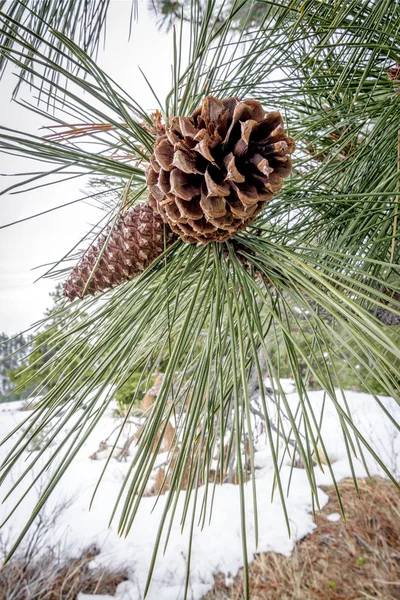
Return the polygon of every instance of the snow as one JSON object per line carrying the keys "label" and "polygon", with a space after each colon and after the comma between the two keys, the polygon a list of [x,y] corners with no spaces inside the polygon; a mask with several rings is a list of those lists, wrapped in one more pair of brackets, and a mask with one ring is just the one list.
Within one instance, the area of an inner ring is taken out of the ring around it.
{"label": "snow", "polygon": [[271,390],[275,390],[279,387],[285,394],[292,394],[295,390],[295,384],[294,380],[287,378],[280,378],[278,387],[278,382],[268,377],[264,377],[264,384],[266,388]]}
{"label": "snow", "polygon": [[[78,596],[79,600],[115,600],[115,596],[106,595],[98,594],[88,594],[80,593]],[[122,591],[118,590],[118,596],[121,597],[121,592]]]}
{"label": "snow", "polygon": [[[128,569],[129,581],[119,584],[115,596],[79,594],[79,600],[142,600],[160,519],[168,497],[143,497],[131,533],[125,538],[118,537],[117,520],[108,528],[108,522],[121,484],[128,471],[131,457],[124,463],[111,459],[90,511],[88,507],[96,484],[102,472],[108,452],[98,451],[96,460],[89,459],[118,423],[111,407],[101,420],[68,469],[45,510],[50,513],[65,500],[71,500],[58,518],[56,529],[50,532],[48,543],[58,541],[65,556],[77,556],[81,550],[96,544],[102,552],[91,561],[91,566],[122,567]],[[289,537],[280,500],[276,492],[271,503],[271,493],[274,477],[272,457],[262,435],[257,442],[255,456],[259,539],[256,547],[252,487],[251,482],[245,486],[246,532],[249,560],[258,552],[273,551],[289,556],[296,542],[316,528],[312,516],[312,500],[306,473],[300,466],[293,469],[289,494],[286,503],[291,532]],[[199,600],[213,586],[213,573],[222,572],[229,582],[243,565],[240,517],[239,488],[235,484],[216,485],[211,523],[194,527],[188,599]],[[163,555],[165,534],[163,534],[148,596],[148,600],[179,600],[183,598],[188,560],[189,524],[181,531],[180,517],[186,493],[182,490],[166,551]],[[372,396],[354,392],[346,392],[346,398],[353,420],[366,440],[395,476],[400,474],[400,434]],[[321,432],[325,443],[325,452],[321,449],[320,457],[324,471],[315,465],[315,477],[318,486],[331,485],[331,475],[325,465],[328,456],[337,480],[352,476],[339,419],[333,403],[320,391],[309,392],[310,402],[318,422],[323,411]],[[14,540],[25,524],[40,490],[35,486],[0,532],[5,539]],[[0,439],[28,416],[21,403],[0,404]],[[293,411],[299,399],[291,380],[280,382]],[[380,401],[396,421],[400,421],[400,406],[391,398],[379,397]],[[0,506],[0,520],[4,519],[19,497],[17,491]],[[371,475],[385,475],[372,456],[365,452],[365,460]],[[357,457],[352,460],[357,477],[366,477],[366,471],[357,447]],[[289,457],[282,467],[281,477],[285,490],[291,473],[291,461]],[[17,479],[25,466],[21,460],[13,469],[13,481]],[[0,449],[0,459],[4,459],[12,442],[11,438]],[[319,488],[318,497],[321,509],[329,497]],[[204,485],[198,491],[197,507],[201,506],[206,490]],[[46,450],[44,458],[54,452],[51,447]],[[333,521],[337,519],[334,512],[328,518]],[[214,489],[210,486],[208,504]],[[160,456],[157,462],[162,463],[165,457]],[[9,488],[5,485],[3,493]]]}
{"label": "snow", "polygon": [[341,519],[341,515],[339,513],[335,512],[336,513],[331,513],[331,514],[327,516],[327,519],[332,522],[336,522],[340,520]]}

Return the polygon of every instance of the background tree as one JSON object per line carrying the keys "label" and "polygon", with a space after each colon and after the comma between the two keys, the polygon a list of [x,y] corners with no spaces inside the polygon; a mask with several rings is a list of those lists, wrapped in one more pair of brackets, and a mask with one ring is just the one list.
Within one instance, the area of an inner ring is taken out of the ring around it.
{"label": "background tree", "polygon": [[[175,25],[179,25],[181,19],[189,22],[193,17],[191,0],[172,1],[170,0],[150,0],[148,4],[150,10],[154,12],[158,26],[162,29],[168,31]],[[267,15],[271,21],[274,17],[275,12],[272,4],[268,4],[262,0],[245,0],[236,4],[234,13],[231,19],[231,27],[239,30],[244,29],[250,30],[251,27],[256,26],[264,21]],[[214,21],[213,26],[217,26],[223,23],[224,13],[235,4],[231,1],[224,3],[222,11],[219,18]],[[206,3],[199,3],[199,13],[197,17],[200,25],[206,7]]]}
{"label": "background tree", "polygon": [[[53,292],[49,294],[53,302],[53,306],[45,312],[44,324],[30,340],[31,349],[27,357],[28,351],[25,352],[25,362],[18,361],[14,368],[8,367],[8,373],[10,380],[16,387],[18,393],[22,394],[26,393],[39,394],[45,393],[57,385],[59,375],[54,379],[51,360],[62,347],[64,334],[68,331],[68,322],[63,315],[58,314],[58,304],[63,298],[62,285],[58,284]],[[79,363],[83,355],[79,352],[73,360],[72,368]],[[90,371],[83,376],[90,377]]]}
{"label": "background tree", "polygon": [[[171,90],[164,102],[155,97],[167,126],[174,116],[189,116],[209,93],[223,100],[234,97],[257,99],[269,110],[279,109],[297,146],[293,175],[247,230],[222,243],[197,245],[174,241],[143,274],[104,294],[63,306],[60,313],[69,323],[68,331],[53,337],[54,354],[48,364],[56,383],[30,417],[31,436],[51,423],[54,439],[69,420],[74,441],[68,447],[62,442],[54,453],[55,474],[43,493],[43,500],[54,490],[56,483],[113,398],[134,372],[151,373],[162,360],[166,366],[160,393],[148,414],[133,461],[113,516],[119,515],[119,532],[129,533],[171,418],[177,425],[175,442],[171,446],[168,500],[161,521],[149,579],[159,550],[162,529],[176,514],[179,493],[184,481],[186,492],[181,522],[192,530],[198,519],[204,523],[212,506],[211,495],[198,507],[198,483],[210,483],[210,461],[217,453],[218,463],[212,482],[225,481],[233,467],[238,485],[244,561],[247,565],[245,485],[252,485],[255,528],[257,532],[257,484],[254,472],[251,381],[258,382],[259,400],[276,475],[276,490],[287,518],[280,467],[284,456],[299,456],[305,468],[314,505],[319,506],[313,465],[324,453],[334,485],[336,479],[320,433],[323,414],[308,397],[309,384],[324,389],[326,398],[338,411],[349,462],[370,452],[395,484],[394,477],[354,424],[343,388],[339,364],[345,361],[358,385],[371,394],[377,388],[399,400],[398,364],[400,357],[397,318],[400,314],[399,290],[399,146],[400,98],[397,79],[387,75],[399,59],[400,4],[381,0],[357,0],[350,5],[329,0],[265,2],[266,12],[255,26],[251,19],[252,3],[238,28],[237,19],[247,2],[190,1],[190,22],[181,19],[174,43],[173,80]],[[27,28],[2,14],[3,56],[21,70],[40,81],[42,100],[55,106],[58,131],[50,140],[2,128],[0,138],[4,151],[44,160],[66,172],[97,173],[98,177],[112,180],[107,192],[116,196],[99,228],[91,233],[90,242],[109,225],[99,247],[99,261],[88,270],[92,279],[112,233],[133,205],[148,198],[145,170],[153,155],[160,115],[150,116],[97,66],[93,59],[62,32],[52,31],[53,39],[40,39],[40,45],[27,42]],[[280,383],[283,368],[296,382],[300,401],[293,407]],[[2,482],[27,443],[26,434],[20,437],[1,469]],[[78,76],[57,59],[63,48],[79,71]],[[376,318],[379,311],[388,309],[395,317],[393,326]],[[65,91],[49,73],[64,76],[70,83]],[[183,54],[183,32],[190,40],[188,56]],[[18,542],[42,507],[40,500]],[[266,394],[263,375],[268,374],[273,388]],[[90,151],[89,140],[96,140],[96,153]],[[249,597],[248,581],[245,576],[245,595]],[[45,182],[48,172],[36,176]],[[28,33],[39,42],[37,31]],[[59,277],[61,265],[52,270]]]}
{"label": "background tree", "polygon": [[11,337],[2,332],[0,335],[0,402],[20,399],[26,396],[21,389],[19,392],[14,391],[15,385],[12,375],[12,372],[22,367],[27,361],[27,356],[31,350],[30,338],[21,333]]}

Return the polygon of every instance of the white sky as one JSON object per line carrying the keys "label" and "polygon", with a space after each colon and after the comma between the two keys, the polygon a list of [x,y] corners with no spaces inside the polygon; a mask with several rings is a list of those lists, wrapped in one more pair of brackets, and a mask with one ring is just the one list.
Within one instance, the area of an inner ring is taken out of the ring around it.
{"label": "white sky", "polygon": [[[79,203],[0,231],[0,331],[12,334],[25,329],[42,317],[44,310],[52,304],[48,295],[56,283],[51,280],[44,280],[34,283],[41,271],[32,270],[40,265],[54,261],[66,254],[98,219],[98,211],[83,203]],[[131,0],[111,0],[111,6],[108,14],[106,47],[99,52],[98,64],[146,109],[153,110],[157,107],[154,99],[138,68],[140,66],[159,96],[163,99],[171,87],[172,32],[165,34],[158,30],[154,13],[148,11],[147,0],[139,0],[139,20],[134,23],[130,42],[128,37]],[[83,196],[86,181],[82,179],[50,186],[22,194],[7,194],[0,197],[0,226]],[[12,66],[0,83],[0,121],[1,125],[37,135],[42,135],[43,118],[10,101],[15,79]],[[0,153],[0,174],[18,173],[40,170],[40,163],[6,155]],[[0,189],[4,189],[17,181],[17,177],[0,177]],[[24,100],[31,101],[32,97],[28,88],[23,88],[20,95]]]}

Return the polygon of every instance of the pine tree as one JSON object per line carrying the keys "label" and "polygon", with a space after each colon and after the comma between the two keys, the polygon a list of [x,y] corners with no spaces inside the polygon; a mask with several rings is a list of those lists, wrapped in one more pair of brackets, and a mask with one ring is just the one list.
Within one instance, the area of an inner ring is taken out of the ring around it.
{"label": "pine tree", "polygon": [[[175,161],[178,150],[192,158],[190,136],[175,131],[173,124],[194,114],[207,97],[260,103],[265,113],[280,112],[287,136],[295,141],[292,173],[247,226],[227,239],[203,244],[181,238],[169,246],[165,235],[161,253],[137,276],[131,275],[107,292],[62,306],[70,327],[53,338],[54,354],[49,361],[56,384],[43,399],[41,411],[31,416],[32,433],[68,402],[75,419],[74,407],[84,404],[86,409],[73,423],[76,445],[67,452],[70,461],[113,397],[134,372],[154,372],[161,359],[166,366],[161,389],[143,427],[133,466],[125,483],[126,498],[122,505],[118,531],[127,535],[135,517],[171,415],[180,423],[169,475],[169,500],[159,528],[175,515],[177,496],[184,482],[187,491],[183,515],[187,519],[200,482],[210,482],[209,459],[217,453],[218,465],[213,481],[237,480],[241,507],[244,561],[247,565],[244,487],[255,484],[251,425],[252,395],[257,389],[276,475],[276,490],[287,518],[280,466],[285,456],[299,455],[308,475],[313,502],[318,503],[313,464],[324,452],[333,480],[334,476],[316,415],[308,395],[310,376],[338,411],[349,460],[371,451],[349,413],[336,364],[353,357],[347,364],[360,388],[372,394],[377,387],[400,402],[399,292],[400,96],[394,69],[399,62],[400,3],[381,0],[357,0],[351,3],[318,0],[265,0],[265,10],[254,18],[253,3],[241,1],[190,0],[190,23],[183,17],[175,26],[189,29],[190,55],[184,57],[179,30],[174,43],[173,85],[159,114],[144,111],[64,32],[52,31],[49,39],[27,28],[10,14],[0,15],[3,58],[41,84],[42,100],[57,107],[57,133],[50,140],[7,129],[0,132],[1,145],[6,152],[38,158],[75,175],[77,167],[108,182],[108,195],[115,189],[115,200],[109,203],[108,242],[116,223],[133,207],[149,202],[150,187],[159,187],[149,206],[159,211],[165,199],[185,217],[198,206],[183,205],[200,194],[183,196],[181,187],[161,179],[161,128],[170,133]],[[107,240],[98,242],[103,226],[87,238],[83,252],[98,247],[84,286],[89,285],[107,248]],[[300,395],[299,405],[293,409],[279,383],[283,365],[295,381]],[[219,169],[211,180],[227,192],[221,177],[225,148],[222,140],[213,148],[205,143]],[[1,470],[3,479],[23,451],[23,435]],[[212,215],[224,202],[207,198],[202,201]],[[64,473],[61,465],[42,494],[50,493],[57,478]],[[259,161],[244,167],[254,182]],[[374,456],[390,479],[396,480],[380,456]],[[263,375],[275,382],[272,390],[265,391]],[[68,55],[79,71],[71,72],[64,60]],[[54,455],[54,461],[66,456],[61,446]],[[77,87],[86,91],[82,101],[75,92]],[[235,138],[238,143],[240,124],[235,122]],[[29,181],[18,183],[20,191],[30,186]],[[95,140],[98,151],[92,152],[89,140]],[[387,310],[394,319],[378,318]],[[32,515],[31,523],[42,506],[38,504]],[[248,581],[245,576],[245,596],[249,597]],[[57,265],[52,272],[59,277],[62,271]],[[35,177],[46,182],[46,171]],[[76,254],[68,257],[74,269]],[[121,247],[120,267],[126,258]]]}
{"label": "pine tree", "polygon": [[[59,338],[68,330],[70,321],[63,312],[59,310],[59,303],[63,296],[62,285],[58,284],[53,292],[49,294],[54,304],[45,313],[44,322],[30,339],[30,351],[25,351],[25,360],[13,366],[8,366],[8,377],[18,392],[22,394],[43,395],[59,385],[60,379],[60,374],[53,375],[53,360],[57,353],[62,347],[62,342]],[[79,364],[84,354],[83,348],[81,348],[71,362],[71,369]],[[91,374],[89,370],[83,374],[83,380],[89,378]]]}
{"label": "pine tree", "polygon": [[15,392],[15,383],[12,374],[16,369],[23,368],[27,361],[27,356],[31,350],[30,338],[25,336],[21,333],[14,336],[10,337],[4,333],[0,333],[0,402],[14,400],[23,398],[25,395],[22,390]]}

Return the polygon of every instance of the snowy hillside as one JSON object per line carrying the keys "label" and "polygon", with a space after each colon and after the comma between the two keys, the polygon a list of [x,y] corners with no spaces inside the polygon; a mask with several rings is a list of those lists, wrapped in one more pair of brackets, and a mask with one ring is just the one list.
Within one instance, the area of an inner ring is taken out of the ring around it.
{"label": "snowy hillside", "polygon": [[[59,542],[65,555],[74,556],[95,542],[102,551],[93,561],[92,565],[127,566],[130,580],[119,585],[115,599],[138,600],[142,599],[160,517],[165,506],[166,496],[149,496],[144,498],[130,535],[126,539],[119,538],[116,532],[118,517],[108,529],[108,522],[122,482],[128,471],[134,448],[125,462],[111,459],[90,511],[89,505],[94,488],[103,470],[108,453],[103,443],[116,428],[120,421],[110,409],[82,448],[49,501],[46,511],[52,511],[65,500],[71,501],[59,518],[56,531],[52,531],[49,543]],[[259,541],[256,549],[251,484],[246,485],[247,537],[250,559],[255,552],[273,551],[289,555],[295,542],[314,530],[314,525],[311,513],[311,496],[305,471],[301,468],[294,468],[287,504],[291,528],[291,539],[288,535],[281,505],[277,495],[271,503],[271,488],[274,476],[271,456],[263,435],[258,440],[255,456],[259,527]],[[191,563],[191,570],[189,599],[198,600],[213,586],[213,573],[222,571],[229,579],[243,565],[240,526],[238,485],[225,484],[216,486],[211,523],[206,522],[202,530],[195,525]],[[394,474],[400,475],[400,434],[372,397],[366,394],[347,392],[346,396],[355,423],[367,441]],[[189,526],[181,534],[180,517],[185,492],[181,492],[181,496],[166,552],[162,556],[163,542],[156,564],[148,598],[152,600],[180,600],[183,596],[188,556]],[[328,454],[338,479],[352,476],[337,414],[333,406],[326,401],[323,415],[322,432]],[[36,486],[1,530],[2,538],[10,543],[21,530],[40,491]],[[20,403],[0,404],[0,438],[2,438],[27,416]],[[400,408],[393,399],[380,397],[381,402],[396,420],[400,422]],[[0,506],[0,519],[4,519],[19,497],[18,491]],[[323,405],[323,392],[316,391],[309,394],[315,413],[319,414]],[[323,486],[332,482],[327,468],[324,474],[319,467],[314,467],[317,484]],[[365,454],[371,475],[383,475],[382,471],[372,458]],[[298,397],[291,385],[285,382],[285,390],[290,403],[297,403]],[[366,475],[362,461],[355,457],[354,464],[356,475],[361,478]],[[287,483],[290,472],[290,459],[282,468],[282,481]],[[13,482],[17,479],[24,466],[22,460],[13,470]],[[11,439],[0,450],[0,459],[4,458],[11,444]],[[319,501],[322,507],[327,501],[327,495],[320,490]],[[200,490],[197,503],[201,506],[205,491],[204,485]],[[127,436],[132,434],[135,425],[131,423]],[[81,595],[80,600],[89,600],[94,597]],[[8,488],[5,484],[2,498]],[[46,452],[49,456],[52,451],[51,447]],[[212,496],[210,488],[208,503]],[[157,460],[162,463],[163,455]]]}

